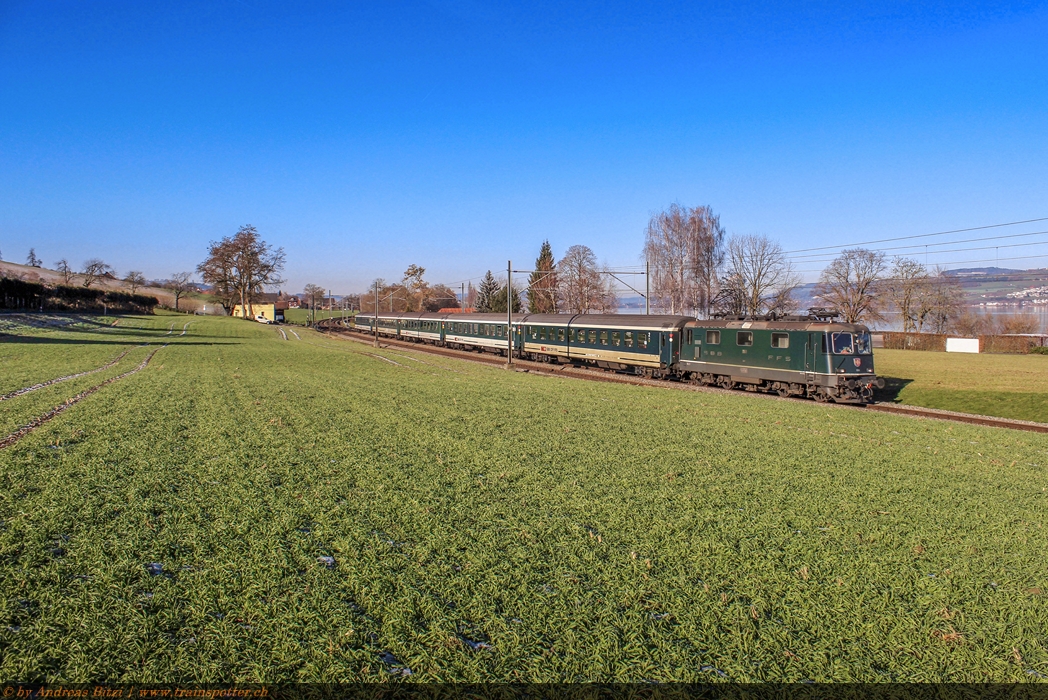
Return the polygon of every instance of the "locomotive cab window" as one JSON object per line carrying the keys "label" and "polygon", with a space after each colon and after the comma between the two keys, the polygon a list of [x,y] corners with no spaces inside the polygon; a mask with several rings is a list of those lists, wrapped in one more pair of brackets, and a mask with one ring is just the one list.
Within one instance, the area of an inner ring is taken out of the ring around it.
{"label": "locomotive cab window", "polygon": [[853,338],[851,333],[832,333],[832,350],[833,354],[850,354],[854,353]]}
{"label": "locomotive cab window", "polygon": [[863,332],[855,334],[855,348],[856,354],[872,354],[872,346],[870,334],[866,332]]}
{"label": "locomotive cab window", "polygon": [[789,334],[785,333],[771,333],[771,348],[785,349],[789,347]]}
{"label": "locomotive cab window", "polygon": [[737,334],[737,345],[741,347],[753,345],[753,333],[749,331],[738,331]]}
{"label": "locomotive cab window", "polygon": [[709,345],[719,345],[721,341],[721,332],[718,330],[706,330],[706,343]]}

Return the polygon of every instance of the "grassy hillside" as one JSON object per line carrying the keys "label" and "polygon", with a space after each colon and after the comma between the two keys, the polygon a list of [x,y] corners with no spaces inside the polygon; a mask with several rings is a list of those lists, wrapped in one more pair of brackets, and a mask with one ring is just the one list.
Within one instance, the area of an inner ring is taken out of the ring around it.
{"label": "grassy hillside", "polygon": [[878,398],[911,405],[1048,423],[1048,355],[968,354],[879,349],[875,352],[875,364],[878,375],[885,377],[887,385]]}
{"label": "grassy hillside", "polygon": [[[556,379],[331,339],[303,329],[284,340],[277,329],[229,318],[198,318],[179,336],[185,317],[124,318],[114,330],[9,329],[0,343],[0,373],[9,387],[105,362],[130,347],[113,372],[138,364],[150,348],[166,343],[146,370],[100,390],[0,454],[0,679],[85,681],[550,680],[866,680],[1026,680],[1048,674],[1045,538],[1048,436],[901,418],[800,402]],[[9,430],[108,374],[101,373],[0,402],[0,419]]]}
{"label": "grassy hillside", "polygon": [[[286,322],[301,325],[308,325],[311,313],[309,309],[305,308],[298,308],[296,309],[287,309],[284,313]],[[349,317],[352,312],[344,312],[341,310],[324,310],[318,309],[315,313],[315,318],[318,320],[335,317]]]}

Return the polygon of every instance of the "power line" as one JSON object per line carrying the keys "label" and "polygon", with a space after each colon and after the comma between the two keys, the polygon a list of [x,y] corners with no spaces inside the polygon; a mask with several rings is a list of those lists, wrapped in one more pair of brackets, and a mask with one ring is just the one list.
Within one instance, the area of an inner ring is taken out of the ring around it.
{"label": "power line", "polygon": [[[870,249],[874,252],[880,252],[898,250],[928,248],[934,246],[941,246],[975,242],[982,242],[996,240],[1002,240],[1046,234],[1048,230],[1017,234],[1012,234],[1001,236],[992,236],[952,241],[904,246],[894,246],[883,248]],[[809,255],[791,256],[792,260],[804,262],[813,262],[819,259],[832,259],[838,253],[814,253]],[[935,253],[950,252],[938,250],[929,252]]]}
{"label": "power line", "polygon": [[[933,251],[928,251],[936,255],[957,252],[962,252],[1004,249],[1016,247],[1037,246],[1048,245],[1048,241],[1038,241],[1034,242],[1000,245],[994,245],[974,247],[968,247],[953,249]],[[817,260],[806,260],[796,261],[798,264],[803,265],[830,261]],[[1033,256],[1037,258],[1042,256]]]}
{"label": "power line", "polygon": [[859,243],[849,244],[841,246],[829,246],[817,247],[787,251],[786,255],[803,252],[849,248],[857,246],[869,245],[904,240],[909,240],[970,231],[991,229],[1041,221],[1048,221],[1048,217],[1042,217],[1033,219],[966,228],[933,233],[915,235],[883,239]]}
{"label": "power line", "polygon": [[[1027,256],[1021,256],[1006,258],[999,258],[979,260],[969,260],[961,261],[941,262],[936,264],[941,266],[966,264],[1018,260],[1033,260],[1043,258],[1048,258],[1048,254],[1043,255]],[[797,274],[816,273],[823,272],[821,270],[796,270]],[[1048,275],[1048,270],[1046,270],[1046,275]],[[1033,279],[1040,279],[1038,278],[1030,278]]]}

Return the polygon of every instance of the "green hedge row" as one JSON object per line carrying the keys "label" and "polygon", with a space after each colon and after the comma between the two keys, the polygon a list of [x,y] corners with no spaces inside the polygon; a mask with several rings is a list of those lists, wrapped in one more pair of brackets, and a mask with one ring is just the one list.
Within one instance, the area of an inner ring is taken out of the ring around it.
{"label": "green hedge row", "polygon": [[159,302],[155,297],[108,290],[58,285],[52,287],[39,283],[3,277],[0,281],[0,309],[32,311],[72,311],[87,312],[138,313],[151,314]]}

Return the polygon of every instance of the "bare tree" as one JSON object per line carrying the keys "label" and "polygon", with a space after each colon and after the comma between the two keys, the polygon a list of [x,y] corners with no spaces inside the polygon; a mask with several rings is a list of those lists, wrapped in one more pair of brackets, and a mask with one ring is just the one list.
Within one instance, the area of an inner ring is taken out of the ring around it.
{"label": "bare tree", "polygon": [[34,248],[31,248],[27,257],[26,264],[31,267],[40,268],[42,265],[42,261],[36,256]]}
{"label": "bare tree", "polygon": [[900,315],[904,332],[921,332],[926,318],[929,312],[928,273],[925,267],[916,260],[896,256],[893,261],[889,278],[884,282],[888,299]]}
{"label": "bare tree", "polygon": [[128,272],[123,281],[130,287],[132,294],[136,293],[138,289],[145,286],[146,280],[142,272],[133,270]]}
{"label": "bare tree", "polygon": [[113,274],[114,271],[112,267],[96,257],[85,262],[83,270],[81,273],[82,277],[82,286],[89,289],[93,283],[99,282],[104,275],[109,274]]}
{"label": "bare tree", "polygon": [[286,258],[282,248],[275,248],[261,239],[255,227],[247,225],[241,227],[235,235],[210,244],[207,258],[197,268],[206,284],[212,285],[218,295],[230,304],[237,298],[249,318],[254,316],[252,302],[266,287],[283,283],[279,275],[283,269]]}
{"label": "bare tree", "polygon": [[823,270],[814,291],[815,296],[838,311],[845,323],[858,323],[864,319],[881,319],[880,308],[882,299],[877,286],[885,270],[886,264],[884,254],[861,248],[846,249]]}
{"label": "bare tree", "polygon": [[613,314],[618,313],[619,300],[618,297],[618,292],[614,285],[614,281],[612,277],[609,273],[608,266],[605,265],[602,272],[601,287],[599,293],[598,307],[601,314]]}
{"label": "bare tree", "polygon": [[192,288],[191,279],[191,273],[187,272],[178,272],[173,274],[166,287],[171,290],[174,296],[175,302],[175,311],[179,310],[179,301],[189,293]]}
{"label": "bare tree", "polygon": [[406,269],[402,279],[402,284],[408,293],[406,300],[407,311],[417,311],[423,309],[431,291],[428,282],[424,281],[425,268],[416,264],[412,264]]}
{"label": "bare tree", "polygon": [[589,247],[582,245],[576,245],[569,247],[557,266],[559,303],[558,308],[569,313],[590,313],[601,309],[601,301],[604,291],[595,255]]}
{"label": "bare tree", "polygon": [[927,299],[924,304],[929,308],[925,318],[930,332],[938,334],[943,334],[948,332],[959,312],[963,296],[963,291],[957,281],[952,277],[946,274],[944,270],[937,268],[934,274],[929,277],[926,290]]}
{"label": "bare tree", "polygon": [[1023,313],[1014,315],[1002,316],[995,325],[996,332],[1002,334],[1036,334],[1040,332],[1040,322],[1036,314]]}
{"label": "bare tree", "polygon": [[316,321],[317,300],[322,300],[325,296],[325,290],[322,286],[311,283],[304,286],[303,295],[308,302],[308,306],[311,311],[312,322]]}
{"label": "bare tree", "polygon": [[55,263],[55,268],[61,275],[64,285],[70,285],[75,272],[70,267],[66,259],[61,259]]}
{"label": "bare tree", "polygon": [[674,203],[664,211],[654,214],[649,221],[646,231],[644,255],[652,277],[651,282],[652,301],[655,308],[677,314],[695,311],[708,315],[717,286],[718,272],[724,260],[724,231],[717,216],[709,206],[690,208]]}
{"label": "bare tree", "polygon": [[710,316],[714,299],[718,291],[719,272],[725,260],[724,242],[725,238],[725,229],[721,226],[719,215],[715,215],[711,207],[707,205],[692,209],[688,221],[688,229],[691,242],[691,263],[696,289],[696,310],[702,313],[706,319]]}
{"label": "bare tree", "polygon": [[780,245],[765,236],[745,235],[732,237],[727,244],[727,286],[722,285],[723,294],[718,298],[722,311],[735,311],[724,307],[729,306],[742,309],[741,313],[756,315],[768,310],[779,314],[790,309],[793,304],[792,292],[800,282]]}
{"label": "bare tree", "polygon": [[425,301],[422,310],[429,312],[434,312],[438,311],[442,308],[459,308],[459,303],[458,298],[454,290],[443,284],[435,284],[430,289],[430,294]]}

